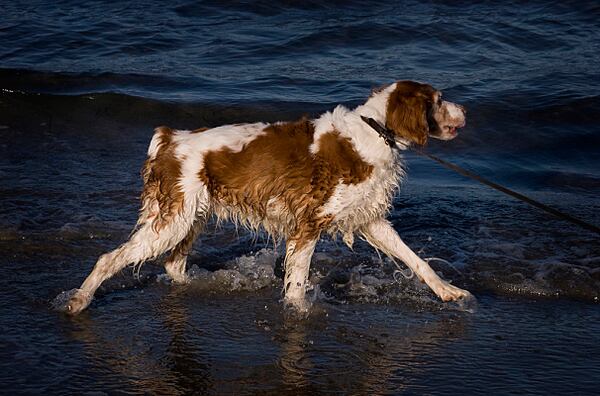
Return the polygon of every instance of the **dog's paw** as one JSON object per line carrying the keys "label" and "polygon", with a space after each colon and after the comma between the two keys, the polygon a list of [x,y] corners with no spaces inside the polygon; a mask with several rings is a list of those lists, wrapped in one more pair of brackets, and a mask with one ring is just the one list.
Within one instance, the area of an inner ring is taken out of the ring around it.
{"label": "dog's paw", "polygon": [[177,273],[179,274],[168,274],[169,278],[170,278],[172,283],[181,285],[190,283],[191,279],[186,273],[180,274],[182,273]]}
{"label": "dog's paw", "polygon": [[284,298],[284,304],[285,316],[287,317],[300,319],[301,318],[305,318],[309,315],[312,304],[308,299],[304,298]]}
{"label": "dog's paw", "polygon": [[456,301],[460,299],[472,299],[473,297],[471,293],[466,290],[457,287],[446,282],[443,282],[442,284],[435,292],[442,301],[447,302],[452,301]]}
{"label": "dog's paw", "polygon": [[90,303],[93,297],[88,293],[80,289],[73,289],[68,291],[63,292],[56,297],[52,304],[54,308],[58,310],[66,313],[70,315],[76,315],[85,309]]}

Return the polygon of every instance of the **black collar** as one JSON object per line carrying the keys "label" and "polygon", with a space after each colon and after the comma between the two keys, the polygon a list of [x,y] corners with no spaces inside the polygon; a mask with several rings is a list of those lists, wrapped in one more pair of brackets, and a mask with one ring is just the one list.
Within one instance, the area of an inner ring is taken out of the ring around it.
{"label": "black collar", "polygon": [[382,125],[378,122],[372,118],[369,118],[361,115],[361,119],[377,132],[382,139],[384,139],[385,143],[393,149],[398,147],[396,143],[395,136],[394,132]]}

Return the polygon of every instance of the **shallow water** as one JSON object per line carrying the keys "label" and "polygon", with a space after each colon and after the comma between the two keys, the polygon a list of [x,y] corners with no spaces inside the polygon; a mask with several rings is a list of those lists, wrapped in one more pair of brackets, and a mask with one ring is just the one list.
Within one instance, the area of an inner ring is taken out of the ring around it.
{"label": "shallow water", "polygon": [[100,1],[85,6],[39,2],[5,6],[0,29],[0,247],[0,385],[9,393],[210,393],[214,394],[351,393],[355,394],[442,393],[594,393],[600,386],[600,243],[596,236],[465,179],[407,152],[408,175],[389,217],[406,242],[446,278],[476,294],[478,305],[442,304],[421,284],[396,273],[396,267],[359,240],[351,252],[341,241],[324,240],[318,245],[311,272],[313,308],[308,319],[290,318],[281,308],[281,250],[261,235],[252,235],[225,224],[202,234],[189,259],[191,285],[170,286],[159,263],[145,264],[138,279],[129,269],[103,285],[87,312],[70,319],[52,309],[55,296],[79,286],[99,255],[123,243],[135,223],[141,182],[138,174],[155,125],[190,128],[236,122],[288,120],[329,110],[337,103],[355,106],[368,96],[370,88],[402,78],[420,79],[444,89],[445,97],[468,106],[468,125],[457,139],[448,143],[431,142],[428,150],[594,224],[600,224],[600,76],[597,68],[599,7],[569,3],[487,4],[358,2],[348,5],[287,2],[277,7],[265,2],[195,3],[133,5]]}

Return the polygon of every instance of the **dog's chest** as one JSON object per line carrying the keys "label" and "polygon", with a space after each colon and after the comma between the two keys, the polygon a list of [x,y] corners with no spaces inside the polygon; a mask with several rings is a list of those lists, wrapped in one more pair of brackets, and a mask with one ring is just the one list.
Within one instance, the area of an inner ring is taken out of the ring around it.
{"label": "dog's chest", "polygon": [[321,210],[321,215],[332,217],[332,232],[352,233],[365,224],[384,216],[390,208],[392,198],[404,174],[399,160],[380,167],[376,167],[370,177],[363,182],[356,184],[350,184],[338,183],[332,195],[327,201]]}

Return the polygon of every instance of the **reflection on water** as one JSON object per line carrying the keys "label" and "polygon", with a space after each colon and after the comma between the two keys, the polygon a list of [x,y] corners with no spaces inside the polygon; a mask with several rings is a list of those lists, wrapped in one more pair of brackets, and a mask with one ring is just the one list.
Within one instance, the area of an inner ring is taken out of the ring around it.
{"label": "reflection on water", "polygon": [[[80,346],[86,364],[73,369],[80,373],[71,377],[64,389],[74,391],[80,386],[98,390],[159,394],[207,393],[212,394],[234,393],[291,394],[338,393],[377,394],[432,391],[441,387],[448,393],[460,392],[466,387],[494,390],[567,390],[573,386],[564,380],[576,370],[587,376],[578,378],[578,389],[589,390],[598,371],[597,358],[588,353],[598,340],[598,310],[592,306],[537,303],[532,305],[483,297],[481,310],[476,313],[418,311],[408,307],[384,307],[376,305],[335,305],[318,303],[313,313],[302,321],[289,318],[271,301],[277,291],[247,295],[240,291],[227,296],[216,296],[194,287],[168,287],[158,284],[130,292],[108,305],[96,305],[94,316],[85,313],[68,324],[67,343]],[[140,294],[144,296],[134,305],[127,301]],[[562,363],[567,356],[572,360],[569,367]],[[580,345],[581,353],[573,352],[573,345]]]}
{"label": "reflection on water", "polygon": [[[422,353],[435,353],[435,348],[443,347],[464,335],[466,315],[439,317],[430,322],[409,324],[405,322],[403,328],[396,328],[388,323],[371,323],[367,326],[356,316],[345,317],[347,313],[329,305],[328,310],[332,312],[331,319],[341,324],[328,332],[337,343],[329,345],[316,342],[312,339],[315,333],[314,324],[310,321],[290,324],[286,326],[280,341],[282,352],[279,362],[283,371],[284,383],[294,389],[329,389],[334,392],[344,390],[367,394],[381,394],[389,392],[399,392],[410,387],[407,378],[411,378],[423,371],[422,365],[417,363]],[[419,346],[417,355],[415,345]]]}
{"label": "reflection on water", "polygon": [[[93,367],[86,369],[87,375],[94,376],[98,390],[111,390],[116,382],[122,391],[161,394],[244,392],[247,387],[271,394],[290,391],[296,394],[312,394],[316,391],[327,392],[352,391],[360,393],[378,394],[412,388],[409,380],[424,370],[419,360],[424,354],[435,354],[456,340],[464,337],[470,318],[469,314],[427,315],[429,319],[424,321],[414,312],[367,312],[354,312],[346,307],[319,304],[308,318],[291,318],[269,302],[260,307],[269,296],[261,295],[259,303],[247,302],[243,311],[234,308],[242,296],[219,297],[213,302],[200,300],[211,297],[192,287],[161,288],[163,295],[146,289],[155,303],[150,312],[146,311],[148,301],[130,305],[123,302],[106,310],[96,306],[96,315],[83,314],[74,319],[68,336],[69,342],[81,344],[86,360]],[[216,306],[220,307],[220,315],[214,316]],[[138,291],[131,292],[127,298],[133,298]],[[399,314],[408,316],[398,322]]]}

